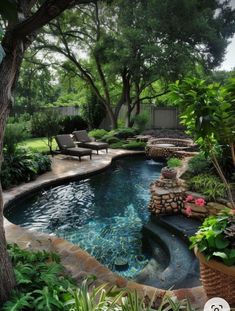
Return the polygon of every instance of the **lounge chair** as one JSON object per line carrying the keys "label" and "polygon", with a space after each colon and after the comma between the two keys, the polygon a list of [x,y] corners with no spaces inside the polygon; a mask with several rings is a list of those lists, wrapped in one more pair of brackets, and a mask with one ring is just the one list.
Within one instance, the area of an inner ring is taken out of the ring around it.
{"label": "lounge chair", "polygon": [[64,134],[62,135],[57,135],[55,138],[58,145],[61,153],[66,155],[77,156],[79,157],[79,161],[81,161],[81,157],[84,156],[90,156],[90,160],[92,157],[92,150],[90,149],[88,149],[76,147],[72,138],[69,134]]}
{"label": "lounge chair", "polygon": [[109,147],[108,143],[102,142],[93,141],[88,135],[86,130],[82,130],[80,131],[74,131],[73,133],[75,141],[75,142],[79,147],[83,147],[93,149],[91,150],[96,150],[98,155],[98,151],[104,149],[105,149],[107,154],[108,150],[108,146]]}

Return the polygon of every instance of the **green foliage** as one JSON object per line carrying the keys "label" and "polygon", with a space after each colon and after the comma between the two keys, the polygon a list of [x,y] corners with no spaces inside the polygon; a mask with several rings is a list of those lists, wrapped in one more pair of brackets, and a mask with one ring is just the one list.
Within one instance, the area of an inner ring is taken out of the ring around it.
{"label": "green foliage", "polygon": [[118,142],[117,139],[121,140],[125,140],[125,139],[134,137],[137,133],[138,135],[138,130],[134,128],[117,128],[119,129],[112,130],[108,132],[107,133],[107,134],[102,137],[102,140],[107,142],[112,143],[113,140],[113,143]]}
{"label": "green foliage", "polygon": [[[218,159],[219,152],[218,152],[222,145],[226,146],[228,143],[231,147],[231,157],[234,153],[235,131],[235,116],[233,104],[233,98],[227,88],[215,83],[208,85],[206,81],[195,78],[187,78],[181,82],[177,82],[172,87],[172,100],[178,105],[179,105],[182,111],[181,117],[183,126],[186,126],[188,134],[195,138],[194,139],[206,156],[211,158],[211,160],[218,174],[226,187],[227,193],[232,206],[234,206],[233,198],[230,187],[225,177],[225,174],[221,168]],[[214,197],[218,195],[211,187],[208,191],[210,197]],[[221,191],[222,193],[224,188],[223,187]],[[234,159],[235,164],[235,156]]]}
{"label": "green foliage", "polygon": [[112,143],[110,146],[111,149],[123,149],[123,143],[124,145],[125,141],[119,141],[115,143]]}
{"label": "green foliage", "polygon": [[167,166],[170,168],[178,167],[182,166],[182,161],[180,159],[176,158],[171,158],[167,160]]}
{"label": "green foliage", "polygon": [[31,151],[22,147],[17,147],[13,154],[4,154],[4,161],[2,165],[1,175],[1,182],[4,189],[8,188],[13,185],[16,185],[23,182],[27,182],[35,179],[38,174],[41,174],[51,169],[51,162],[50,158],[46,155],[38,154]]}
{"label": "green foliage", "polygon": [[188,301],[180,301],[166,296],[159,302],[160,306],[156,305],[153,310],[154,298],[150,301],[144,298],[139,298],[136,292],[130,292],[123,290],[112,288],[106,284],[96,287],[93,286],[94,277],[90,277],[82,282],[78,289],[69,277],[64,276],[62,265],[60,263],[60,259],[57,254],[40,251],[35,252],[26,250],[21,250],[16,244],[8,246],[8,251],[12,260],[17,282],[17,286],[9,299],[3,306],[2,311],[18,311],[23,310],[28,311],[32,310],[37,311],[45,310],[52,311],[129,311],[153,311],[151,310],[165,311],[169,310],[176,311],[180,310],[193,311]]}
{"label": "green foliage", "polygon": [[91,128],[98,128],[100,124],[105,117],[106,116],[106,112],[105,108],[103,104],[96,95],[92,92],[91,93],[87,98],[87,102],[86,103],[82,105],[81,114],[82,117],[84,118]]}
{"label": "green foliage", "polygon": [[205,157],[205,156],[202,152],[200,153],[189,160],[188,165],[188,170],[191,175],[194,176],[199,174],[208,173],[212,171],[212,165],[213,165],[209,159]]}
{"label": "green foliage", "polygon": [[235,251],[234,247],[235,231],[235,216],[233,212],[229,209],[224,211],[221,215],[217,216],[212,216],[205,219],[199,231],[194,236],[190,238],[191,243],[191,247],[197,247],[200,252],[206,256],[207,260],[214,259],[221,261],[226,265],[231,266],[235,264]]}
{"label": "green foliage", "polygon": [[52,310],[50,311],[59,310],[64,310],[65,293],[69,288],[74,289],[74,284],[71,279],[63,275],[63,267],[60,263],[58,255],[44,251],[40,251],[34,252],[20,249],[16,244],[8,246],[8,250],[13,263],[13,265],[17,283],[17,287],[12,294],[9,301],[5,303],[2,310],[6,311],[15,310]]}
{"label": "green foliage", "polygon": [[144,113],[141,113],[137,115],[133,118],[134,122],[134,124],[140,132],[144,131],[146,125],[148,121],[150,116],[149,115],[147,112],[142,112]]}
{"label": "green foliage", "polygon": [[87,129],[88,125],[86,121],[80,116],[78,115],[74,115],[76,116],[67,116],[62,119],[59,123],[61,127],[61,129],[57,131],[57,135],[59,131],[62,134],[70,134],[74,131]]}
{"label": "green foliage", "polygon": [[[208,85],[205,80],[201,80],[196,78],[187,78],[180,83],[178,82],[174,85],[172,85],[172,100],[181,107],[182,111],[181,118],[181,122],[187,129],[187,133],[194,138],[195,142],[198,143],[202,151],[207,155],[211,152],[217,143],[224,140],[226,135],[226,142],[230,140],[234,135],[233,130],[232,130],[235,126],[235,117],[232,111],[231,102],[227,101],[228,92],[226,89],[217,84]],[[229,139],[229,132],[231,137]]]}
{"label": "green foliage", "polygon": [[39,111],[42,107],[46,106],[50,103],[54,102],[57,98],[59,94],[58,85],[55,83],[54,70],[51,70],[49,66],[43,64],[42,59],[37,58],[34,52],[30,53],[26,53],[23,61],[21,67],[20,74],[16,89],[15,95],[15,99],[14,104],[12,109],[14,113],[18,113],[16,114],[27,112],[31,114]]}
{"label": "green foliage", "polygon": [[89,135],[90,137],[94,137],[96,140],[102,140],[103,137],[109,133],[105,130],[103,129],[95,129],[91,131],[90,130]]}
{"label": "green foliage", "polygon": [[217,176],[206,174],[200,174],[190,179],[192,180],[189,181],[189,186],[191,190],[198,192],[206,196],[210,199],[216,200],[218,198],[225,197],[226,195],[226,188],[225,186],[220,180]]}
{"label": "green foliage", "polygon": [[130,142],[123,144],[122,147],[123,149],[132,150],[145,150],[146,144],[145,142],[135,141],[130,141]]}
{"label": "green foliage", "polygon": [[15,152],[17,144],[26,139],[28,135],[23,124],[24,123],[17,123],[9,124],[9,122],[6,126],[4,137],[4,145],[5,153],[8,155],[13,155]]}
{"label": "green foliage", "polygon": [[114,136],[106,136],[105,141],[109,144],[115,144],[120,142],[122,141],[118,138]]}
{"label": "green foliage", "polygon": [[44,136],[47,138],[47,144],[50,152],[52,155],[53,140],[55,135],[58,134],[62,126],[60,123],[61,122],[61,118],[57,112],[52,110],[53,111],[42,112],[36,113],[32,116],[31,125],[32,134],[35,135],[39,135],[39,137]]}
{"label": "green foliage", "polygon": [[134,128],[119,128],[119,129],[112,131],[111,131],[113,136],[114,136],[120,139],[124,139],[131,138],[138,134],[138,130]]}
{"label": "green foliage", "polygon": [[135,141],[130,141],[128,142],[123,140],[119,141],[113,143],[111,143],[110,148],[114,149],[118,149],[135,150],[144,150],[146,146],[146,143],[133,140]]}

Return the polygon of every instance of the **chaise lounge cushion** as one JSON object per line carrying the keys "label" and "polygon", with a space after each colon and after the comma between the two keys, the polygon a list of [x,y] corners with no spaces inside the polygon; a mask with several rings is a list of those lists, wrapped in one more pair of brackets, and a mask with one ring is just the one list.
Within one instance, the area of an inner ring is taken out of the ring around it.
{"label": "chaise lounge cushion", "polygon": [[74,131],[73,134],[75,139],[78,146],[85,147],[95,150],[97,150],[97,151],[102,149],[106,149],[107,150],[109,146],[108,143],[102,142],[96,142],[92,141],[85,130],[81,130],[83,131]]}
{"label": "chaise lounge cushion", "polygon": [[74,156],[78,156],[79,158],[80,159],[82,155],[83,156],[89,155],[91,159],[92,150],[91,149],[83,148],[76,147],[70,135],[68,134],[64,134],[62,135],[57,135],[55,138],[58,145],[61,151],[61,153],[68,155]]}
{"label": "chaise lounge cushion", "polygon": [[64,154],[65,153],[69,155],[72,155],[77,156],[79,154],[80,156],[87,155],[91,155],[92,151],[91,149],[82,148],[76,147],[72,148],[68,148],[64,150]]}
{"label": "chaise lounge cushion", "polygon": [[64,134],[60,135],[57,135],[56,138],[55,138],[58,145],[60,149],[74,148],[77,146],[74,143],[73,139],[72,138],[69,134]]}

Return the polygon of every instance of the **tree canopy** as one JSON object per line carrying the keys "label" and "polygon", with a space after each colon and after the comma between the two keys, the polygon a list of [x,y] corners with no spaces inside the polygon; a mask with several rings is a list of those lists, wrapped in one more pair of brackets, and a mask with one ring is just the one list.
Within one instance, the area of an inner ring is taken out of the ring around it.
{"label": "tree canopy", "polygon": [[[64,69],[72,72],[85,81],[104,105],[115,128],[119,110],[122,105],[126,105],[128,113],[128,125],[131,125],[132,113],[140,113],[140,102],[150,101],[166,92],[168,82],[180,79],[193,70],[199,63],[205,70],[209,70],[221,63],[229,39],[235,31],[234,12],[227,1],[220,2],[216,1],[182,0],[168,0],[164,1],[156,0],[145,1],[135,0],[126,1],[122,0],[116,0],[109,4],[102,2],[93,3],[88,6],[80,7],[78,15],[75,9],[65,13],[49,24],[41,35],[37,48],[43,48],[64,56],[57,59],[61,66],[61,59],[66,58],[66,65]],[[153,83],[157,80],[161,81],[162,89],[157,93]]]}

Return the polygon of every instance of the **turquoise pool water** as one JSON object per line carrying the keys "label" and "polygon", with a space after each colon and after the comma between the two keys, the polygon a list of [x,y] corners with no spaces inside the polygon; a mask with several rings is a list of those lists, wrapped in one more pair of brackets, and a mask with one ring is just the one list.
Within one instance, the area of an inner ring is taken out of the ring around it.
{"label": "turquoise pool water", "polygon": [[[148,221],[149,215],[147,208],[150,195],[149,190],[149,184],[160,175],[162,164],[140,157],[128,157],[114,161],[112,167],[101,173],[90,178],[65,184],[41,191],[33,196],[26,198],[13,206],[7,208],[4,215],[12,222],[26,228],[57,235],[79,245],[98,260],[112,270],[117,271],[125,277],[133,277],[139,273],[147,263],[149,258],[142,250],[142,238],[141,231],[143,224]],[[120,263],[123,265],[120,270]]]}

